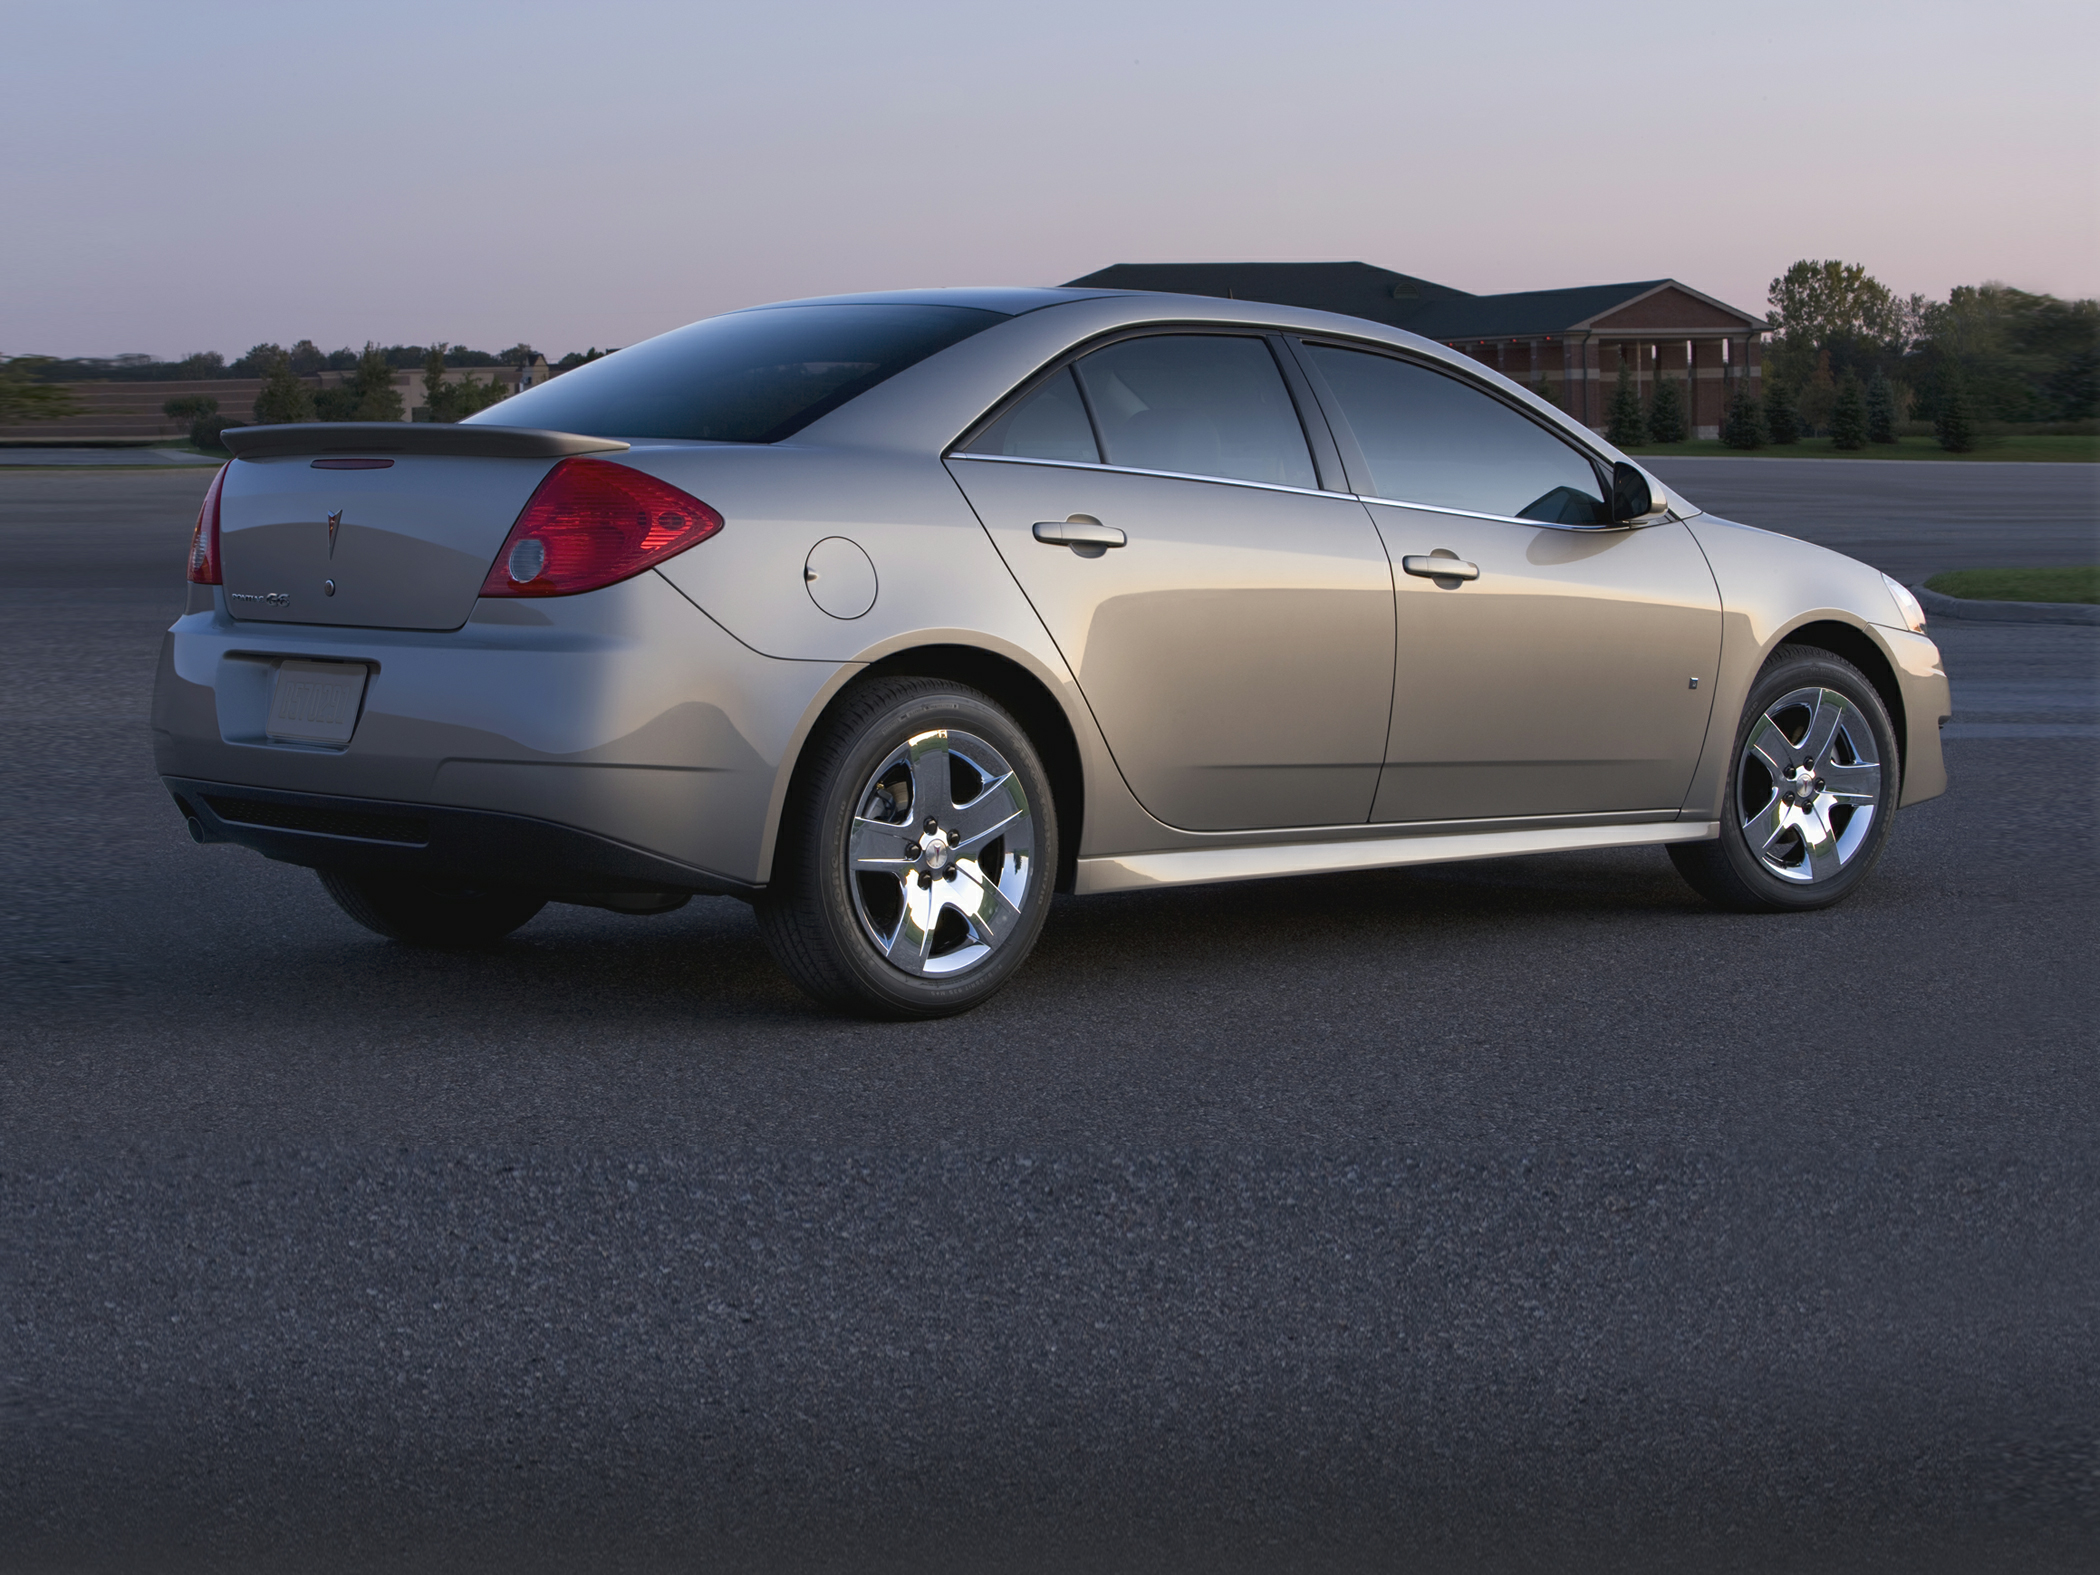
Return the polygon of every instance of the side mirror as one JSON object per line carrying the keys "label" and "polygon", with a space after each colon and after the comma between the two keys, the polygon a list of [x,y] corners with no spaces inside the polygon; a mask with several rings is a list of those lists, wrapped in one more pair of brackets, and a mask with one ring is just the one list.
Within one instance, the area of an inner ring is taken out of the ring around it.
{"label": "side mirror", "polygon": [[1662,507],[1661,500],[1655,497],[1646,475],[1637,467],[1625,461],[1618,461],[1613,468],[1613,517],[1615,521],[1626,522],[1653,514]]}

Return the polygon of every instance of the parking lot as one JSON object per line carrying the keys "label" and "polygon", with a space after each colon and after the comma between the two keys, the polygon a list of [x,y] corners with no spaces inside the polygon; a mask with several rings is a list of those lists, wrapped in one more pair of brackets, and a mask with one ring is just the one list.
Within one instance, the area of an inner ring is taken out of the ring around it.
{"label": "parking lot", "polygon": [[[1799,918],[1725,916],[1694,899],[1655,849],[1060,901],[1016,985],[966,1018],[898,1028],[822,1017],[773,972],[744,907],[709,898],[654,920],[553,906],[495,954],[417,955],[356,929],[305,871],[190,842],[152,771],[146,716],[159,632],[181,608],[181,554],[208,472],[0,471],[0,788],[5,804],[0,1111],[0,1568],[331,1569],[2085,1570],[2100,1559],[2100,1073],[2096,1073],[2100,628],[1936,623],[1954,687],[1947,796],[1901,815],[1880,872],[1847,906]],[[1715,512],[1821,539],[1913,581],[1938,568],[2100,558],[2093,467],[1744,460],[1657,465]]]}

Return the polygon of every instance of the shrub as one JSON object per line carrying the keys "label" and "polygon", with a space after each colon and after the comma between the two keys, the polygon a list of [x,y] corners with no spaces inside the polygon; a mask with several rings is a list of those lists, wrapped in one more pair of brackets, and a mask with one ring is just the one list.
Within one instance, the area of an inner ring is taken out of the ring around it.
{"label": "shrub", "polygon": [[1745,378],[1739,382],[1726,414],[1721,431],[1722,441],[1729,447],[1742,450],[1754,450],[1764,445],[1767,435],[1764,415],[1760,402],[1750,390],[1748,382]]}
{"label": "shrub", "polygon": [[239,418],[213,413],[200,414],[192,421],[189,431],[191,444],[201,449],[225,452],[227,447],[222,436],[226,429],[246,424]]}
{"label": "shrub", "polygon": [[162,405],[163,413],[171,419],[195,421],[216,414],[219,403],[215,397],[199,395],[185,395],[168,398]]}
{"label": "shrub", "polygon": [[1647,423],[1650,441],[1657,444],[1672,444],[1684,441],[1687,435],[1686,408],[1682,385],[1678,379],[1659,378],[1647,415]]}
{"label": "shrub", "polygon": [[1647,424],[1629,367],[1622,361],[1618,372],[1614,395],[1608,412],[1607,440],[1621,447],[1639,445],[1647,439]]}
{"label": "shrub", "polygon": [[1857,378],[1848,373],[1839,384],[1833,404],[1830,427],[1833,448],[1843,451],[1855,451],[1865,448],[1867,441],[1867,409],[1863,390]]}

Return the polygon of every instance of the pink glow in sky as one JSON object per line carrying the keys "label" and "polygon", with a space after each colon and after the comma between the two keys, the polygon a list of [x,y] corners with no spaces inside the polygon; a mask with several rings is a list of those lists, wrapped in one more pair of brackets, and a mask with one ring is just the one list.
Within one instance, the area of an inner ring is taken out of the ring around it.
{"label": "pink glow in sky", "polygon": [[0,71],[0,352],[237,354],[256,341],[533,343],[549,351],[627,343],[721,309],[802,295],[942,283],[1054,283],[1118,261],[1359,259],[1480,292],[1674,276],[1746,309],[1763,309],[1768,279],[1799,256],[1856,260],[1903,294],[1994,278],[2063,295],[2100,294],[2099,6],[2039,0],[1984,4],[1357,4],[781,4],[73,3],[8,7]]}

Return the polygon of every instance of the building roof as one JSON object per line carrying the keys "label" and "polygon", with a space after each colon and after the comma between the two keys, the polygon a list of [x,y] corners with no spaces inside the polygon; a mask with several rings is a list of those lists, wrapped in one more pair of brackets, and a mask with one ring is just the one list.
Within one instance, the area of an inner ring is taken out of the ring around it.
{"label": "building roof", "polygon": [[[1765,322],[1669,278],[1481,296],[1359,262],[1281,263],[1117,264],[1070,282],[1072,286],[1140,290],[1227,297],[1303,307],[1366,318],[1446,342],[1560,335],[1618,328],[1637,333],[1683,328],[1692,331],[1761,331]],[[1628,320],[1617,325],[1610,320],[1624,313]]]}

